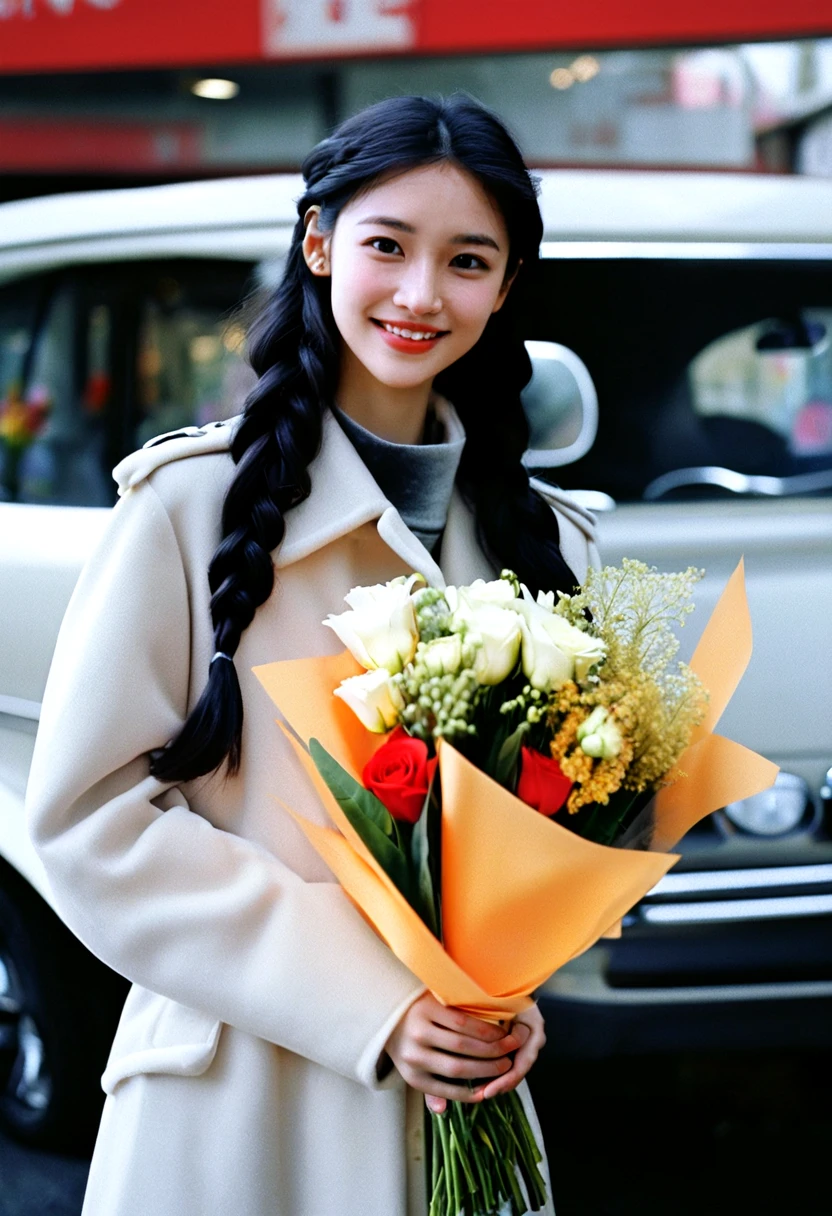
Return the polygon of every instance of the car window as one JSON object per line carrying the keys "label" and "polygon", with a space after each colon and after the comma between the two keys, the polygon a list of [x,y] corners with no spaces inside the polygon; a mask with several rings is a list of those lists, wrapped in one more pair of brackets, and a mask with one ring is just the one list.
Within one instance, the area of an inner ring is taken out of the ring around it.
{"label": "car window", "polygon": [[[832,310],[808,310],[790,318],[771,318],[733,332],[710,344],[692,363],[688,372],[694,409],[703,419],[732,419],[766,429],[781,442],[793,457],[826,456],[832,461],[832,349],[829,338],[832,327]],[[724,464],[735,465],[737,454],[728,449],[722,453]]]}
{"label": "car window", "polygon": [[[598,394],[598,434],[590,453],[572,464],[551,470],[550,478],[567,488],[602,490],[620,502],[662,498],[730,497],[736,494],[811,494],[832,493],[832,261],[795,257],[654,258],[650,257],[545,258],[525,306],[524,327],[534,339],[558,341],[574,350],[587,366]],[[698,470],[697,477],[681,477],[681,471]]]}
{"label": "car window", "polygon": [[[2,375],[3,404],[0,408],[0,444],[3,456],[2,491],[5,500],[100,505],[111,501],[103,464],[105,442],[102,418],[109,393],[109,348],[101,333],[108,325],[106,306],[87,297],[77,279],[45,279],[7,287],[0,297],[0,324],[7,338]],[[21,315],[19,301],[29,296],[34,305]]]}
{"label": "car window", "polygon": [[125,454],[163,432],[236,414],[255,378],[242,357],[244,333],[237,311],[248,290],[252,264],[196,260],[80,267],[53,276],[38,276],[0,288],[0,500],[62,505],[109,506],[115,499],[111,470]]}
{"label": "car window", "polygon": [[229,300],[226,309],[218,315],[217,309],[187,298],[181,278],[161,275],[143,299],[139,324],[137,354],[137,409],[136,444],[140,445],[157,435],[186,425],[201,424],[235,415],[255,380],[254,374],[242,358],[245,335],[243,325],[233,314],[234,300]]}

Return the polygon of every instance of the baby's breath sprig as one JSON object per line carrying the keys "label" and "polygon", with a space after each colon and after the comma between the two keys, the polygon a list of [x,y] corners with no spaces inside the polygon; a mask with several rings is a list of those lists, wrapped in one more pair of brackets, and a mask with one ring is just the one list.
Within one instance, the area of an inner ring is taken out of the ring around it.
{"label": "baby's breath sprig", "polygon": [[[689,741],[692,728],[702,719],[707,696],[699,680],[686,664],[673,662],[679,646],[672,625],[682,626],[693,607],[690,598],[693,586],[704,573],[692,567],[676,574],[661,573],[639,561],[624,559],[621,566],[590,572],[584,587],[572,596],[561,595],[555,610],[580,627],[590,614],[594,630],[598,631],[606,644],[607,656],[598,678],[578,689],[568,684],[552,696],[548,717],[553,733],[552,753],[576,784],[569,801],[570,812],[591,801],[603,804],[620,785],[637,793],[662,786]],[[612,760],[590,760],[578,745],[577,729],[598,705],[611,713],[623,739],[622,751]]]}
{"label": "baby's breath sprig", "polygon": [[450,633],[450,608],[441,591],[433,587],[425,587],[417,592],[413,598],[418,633],[421,641],[427,642]]}
{"label": "baby's breath sprig", "polygon": [[500,714],[509,715],[517,714],[521,718],[534,725],[542,721],[547,712],[549,699],[543,692],[526,684],[514,698],[501,703],[499,710]]}
{"label": "baby's breath sprig", "polygon": [[521,587],[518,576],[511,570],[506,568],[501,570],[500,575],[500,579],[506,581],[511,585],[516,597],[520,597]]}
{"label": "baby's breath sprig", "polygon": [[691,567],[681,572],[665,573],[634,559],[624,558],[620,567],[605,567],[600,570],[591,570],[582,589],[572,597],[560,597],[558,610],[579,627],[588,612],[607,645],[607,667],[610,671],[631,673],[639,671],[661,681],[678,650],[679,643],[672,628],[673,623],[682,627],[693,608],[691,600],[693,586],[704,576],[704,571]]}
{"label": "baby's breath sprig", "polygon": [[443,737],[450,740],[476,733],[472,720],[476,703],[478,684],[473,670],[465,667],[455,673],[431,674],[425,663],[421,661],[417,650],[416,659],[401,673],[393,678],[403,698],[404,706],[401,712],[402,720],[409,734],[427,741]]}

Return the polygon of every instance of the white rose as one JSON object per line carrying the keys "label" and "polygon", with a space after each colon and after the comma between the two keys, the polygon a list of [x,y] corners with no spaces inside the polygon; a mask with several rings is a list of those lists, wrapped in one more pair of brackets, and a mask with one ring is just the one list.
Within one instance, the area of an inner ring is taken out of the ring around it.
{"label": "white rose", "polygon": [[421,581],[421,576],[414,574],[407,578],[401,577],[382,585],[353,588],[345,598],[351,610],[337,615],[330,615],[322,624],[332,629],[361,665],[367,669],[386,668],[390,674],[400,671],[414,656],[419,636],[411,593],[414,582]]}
{"label": "white rose", "polygon": [[439,676],[445,674],[454,674],[459,671],[463,659],[461,638],[457,633],[437,638],[427,643],[420,643],[417,652],[417,660],[422,662],[431,676]]}
{"label": "white rose", "polygon": [[522,663],[524,674],[533,688],[543,691],[548,691],[557,689],[574,676],[574,660],[553,641],[546,627],[546,621],[532,614],[527,619],[524,615],[520,617],[522,631]]}
{"label": "white rose", "polygon": [[462,612],[484,606],[511,607],[515,602],[514,588],[506,579],[487,581],[478,578],[472,584],[458,588],[453,586],[447,587],[443,593],[452,613]]}
{"label": "white rose", "polygon": [[334,691],[334,695],[342,699],[356,715],[365,727],[373,733],[384,733],[396,725],[404,704],[402,696],[389,671],[383,668],[379,668],[345,679]]}
{"label": "white rose", "polygon": [[473,667],[478,682],[483,685],[491,685],[499,683],[511,673],[517,662],[521,638],[521,623],[517,614],[507,609],[485,604],[474,609],[468,609],[458,617],[453,618],[452,623],[463,625],[465,630],[465,643],[475,646]]}
{"label": "white rose", "polygon": [[[516,610],[521,613],[528,625],[544,630],[549,639],[574,665],[574,678],[579,682],[585,679],[590,668],[605,656],[606,648],[601,639],[572,625],[563,617],[553,611],[553,593],[539,593],[536,603],[527,588],[522,585],[523,599],[515,601]],[[531,683],[531,678],[524,655],[524,670]],[[548,687],[556,688],[560,685],[554,684]],[[539,684],[534,687],[545,687]]]}
{"label": "white rose", "polygon": [[591,757],[606,760],[612,759],[619,755],[622,745],[622,736],[617,726],[606,709],[600,706],[595,708],[586,720],[578,729],[577,738],[582,750]]}

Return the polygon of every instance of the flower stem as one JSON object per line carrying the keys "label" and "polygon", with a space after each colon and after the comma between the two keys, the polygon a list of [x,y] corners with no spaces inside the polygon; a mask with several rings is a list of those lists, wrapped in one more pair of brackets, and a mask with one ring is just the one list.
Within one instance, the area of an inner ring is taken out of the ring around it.
{"label": "flower stem", "polygon": [[512,1216],[539,1211],[546,1201],[546,1185],[538,1167],[543,1158],[519,1096],[513,1091],[478,1104],[450,1102],[444,1115],[431,1115],[431,1176],[433,1189],[428,1216],[496,1216],[508,1201]]}

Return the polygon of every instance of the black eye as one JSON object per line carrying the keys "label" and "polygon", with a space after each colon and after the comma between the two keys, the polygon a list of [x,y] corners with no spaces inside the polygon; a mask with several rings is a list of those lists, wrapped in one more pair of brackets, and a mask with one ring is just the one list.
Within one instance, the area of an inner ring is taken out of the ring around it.
{"label": "black eye", "polygon": [[461,253],[453,259],[452,264],[457,268],[465,270],[471,270],[488,269],[487,263],[477,256],[470,253]]}
{"label": "black eye", "polygon": [[370,245],[379,252],[383,254],[394,254],[400,251],[400,247],[394,239],[387,237],[378,237],[371,240]]}

